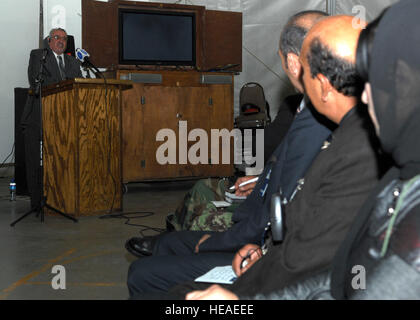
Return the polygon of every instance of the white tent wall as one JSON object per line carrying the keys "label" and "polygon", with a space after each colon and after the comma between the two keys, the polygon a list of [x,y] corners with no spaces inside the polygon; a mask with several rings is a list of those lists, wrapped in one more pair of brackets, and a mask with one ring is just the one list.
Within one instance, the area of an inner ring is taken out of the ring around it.
{"label": "white tent wall", "polygon": [[375,18],[381,13],[383,9],[399,1],[397,0],[340,0],[336,0],[336,7],[335,5],[336,14],[344,14],[351,15],[360,14],[364,12],[360,10],[359,6],[362,6],[366,11],[366,16],[365,20],[369,22]]}
{"label": "white tent wall", "polygon": [[235,116],[239,111],[239,93],[242,86],[249,82],[256,82],[262,85],[264,89],[265,95],[270,107],[272,118],[276,115],[279,106],[282,99],[295,91],[282,69],[278,52],[280,32],[282,28],[291,15],[303,10],[326,10],[326,4],[325,0],[265,0],[261,1],[255,0],[242,0],[243,26],[243,72],[235,78]]}
{"label": "white tent wall", "polygon": [[44,37],[48,36],[49,31],[53,28],[58,27],[62,28],[66,30],[68,34],[74,36],[75,42],[75,48],[81,48],[82,34],[81,25],[82,21],[81,12],[81,1],[69,0],[43,0],[44,6]]}
{"label": "white tent wall", "polygon": [[[0,37],[2,45],[2,56],[0,60],[0,69],[2,76],[0,80],[0,161],[1,164],[11,152],[14,142],[14,87],[27,87],[27,67],[30,49],[38,46],[38,41],[39,1],[29,0],[0,0]],[[0,169],[0,176],[9,175],[13,174],[13,168],[7,167],[4,169]],[[13,154],[7,161],[7,163],[14,163]]]}
{"label": "white tent wall", "polygon": [[[267,100],[270,105],[272,118],[274,117],[283,98],[295,91],[282,70],[280,60],[277,55],[280,30],[290,16],[299,11],[312,9],[335,12],[337,14],[346,14],[357,15],[358,11],[353,12],[354,7],[362,5],[366,10],[366,18],[369,22],[380,13],[384,8],[398,0],[218,0],[181,0],[181,4],[205,5],[207,9],[243,12],[243,71],[235,77],[235,117],[239,113],[239,91],[246,82],[258,82],[263,86]],[[30,50],[38,46],[39,0],[0,0],[0,28],[2,43],[7,44],[8,50],[4,50],[4,55],[0,61],[3,76],[0,80],[0,95],[2,103],[0,110],[0,161],[4,160],[11,150],[14,142],[14,87],[28,87],[27,76],[27,66]],[[81,0],[43,0],[44,6],[44,37],[51,28],[58,26],[65,28],[69,34],[74,35],[76,48],[81,46]],[[175,3],[175,0],[153,1],[154,2]],[[13,162],[9,158],[8,163]]]}
{"label": "white tent wall", "polygon": [[263,86],[267,100],[270,106],[272,119],[277,114],[278,108],[284,98],[295,91],[282,69],[280,60],[277,54],[280,33],[282,28],[290,16],[302,10],[321,10],[333,14],[359,15],[364,13],[366,21],[371,21],[386,7],[398,1],[397,0],[283,0],[241,0],[241,5],[243,16],[243,72],[235,80],[235,114],[239,113],[239,91],[246,82],[258,82]]}

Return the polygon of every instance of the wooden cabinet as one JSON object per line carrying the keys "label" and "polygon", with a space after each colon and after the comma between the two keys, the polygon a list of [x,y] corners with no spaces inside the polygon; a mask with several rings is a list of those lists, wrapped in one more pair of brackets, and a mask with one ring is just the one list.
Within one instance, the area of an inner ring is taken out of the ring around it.
{"label": "wooden cabinet", "polygon": [[[118,79],[133,80],[133,88],[122,93],[123,175],[123,183],[146,180],[194,177],[228,176],[233,174],[233,138],[230,147],[231,160],[229,164],[222,164],[222,148],[220,139],[219,158],[219,164],[211,163],[211,129],[226,129],[231,132],[233,128],[233,74],[207,74],[194,71],[142,71],[120,70],[116,72]],[[203,129],[207,134],[208,163],[192,164],[186,153],[193,146],[201,139],[194,141],[180,142],[180,130],[185,130],[186,125],[188,134],[194,129]],[[169,138],[164,141],[157,141],[157,133],[163,129],[172,130],[176,137],[171,146],[175,143],[176,153],[176,164],[159,164],[156,158],[157,151]],[[180,160],[180,158],[186,159],[186,163]]]}
{"label": "wooden cabinet", "polygon": [[202,72],[230,65],[229,71],[242,71],[242,13],[227,11],[206,10],[205,6],[185,5],[170,3],[114,0],[110,1],[81,0],[82,14],[82,47],[89,52],[92,62],[98,67],[108,68],[119,65],[119,21],[118,10],[123,9],[170,12],[176,13],[186,12],[195,15],[195,53],[196,59],[194,68]]}

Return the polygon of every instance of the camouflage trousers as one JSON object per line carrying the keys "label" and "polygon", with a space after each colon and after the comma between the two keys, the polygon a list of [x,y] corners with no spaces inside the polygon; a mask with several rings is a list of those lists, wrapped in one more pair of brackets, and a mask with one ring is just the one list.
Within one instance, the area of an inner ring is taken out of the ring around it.
{"label": "camouflage trousers", "polygon": [[225,208],[218,208],[210,201],[221,201],[225,200],[224,194],[229,184],[228,179],[215,179],[210,178],[199,180],[186,195],[183,200],[174,213],[168,216],[169,223],[178,231],[183,230],[206,231],[217,231],[219,232],[227,230],[232,224],[232,214],[237,205],[235,204]]}

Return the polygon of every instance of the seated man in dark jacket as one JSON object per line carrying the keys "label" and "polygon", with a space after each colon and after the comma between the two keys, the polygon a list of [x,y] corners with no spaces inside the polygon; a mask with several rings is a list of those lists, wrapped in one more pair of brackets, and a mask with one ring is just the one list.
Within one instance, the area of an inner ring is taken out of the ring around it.
{"label": "seated man in dark jacket", "polygon": [[[303,80],[308,93],[317,110],[340,125],[333,133],[333,138],[329,147],[318,155],[305,177],[305,186],[285,208],[285,239],[281,244],[270,245],[267,254],[251,258],[247,266],[241,269],[237,266],[244,260],[238,255],[232,264],[240,277],[229,289],[230,293],[214,286],[206,292],[195,292],[187,297],[192,299],[215,298],[214,294],[221,294],[230,299],[237,297],[244,298],[259,295],[266,297],[311,276],[327,270],[330,266],[335,253],[350,227],[358,210],[362,205],[370,192],[377,183],[384,169],[379,167],[376,150],[378,145],[366,108],[357,101],[361,90],[355,67],[355,58],[357,42],[360,31],[352,26],[353,16],[337,16],[324,19],[311,29],[303,45],[301,60],[304,71]],[[179,296],[188,289],[184,286],[176,288],[176,292]],[[295,291],[289,287],[290,292]],[[324,287],[329,287],[327,282]]]}
{"label": "seated man in dark jacket", "polygon": [[[330,134],[330,130],[318,122],[327,119],[317,120],[322,117],[302,100],[300,110],[283,142],[276,150],[273,157],[269,160],[253,192],[235,212],[233,218],[235,223],[228,231],[215,233],[186,231],[170,233],[159,239],[154,248],[153,257],[143,258],[133,263],[130,267],[128,278],[128,283],[131,297],[137,293],[166,290],[178,283],[191,280],[218,265],[230,264],[235,252],[245,244],[251,242],[260,244],[269,219],[271,195],[281,189],[289,200],[299,184],[298,180],[302,178],[308,168]],[[302,42],[308,31],[308,25],[313,24],[326,15],[318,12],[306,12],[293,17],[282,33],[280,55],[282,59],[283,67],[297,89],[303,92],[303,86],[300,81],[301,69],[299,61],[299,55]]]}

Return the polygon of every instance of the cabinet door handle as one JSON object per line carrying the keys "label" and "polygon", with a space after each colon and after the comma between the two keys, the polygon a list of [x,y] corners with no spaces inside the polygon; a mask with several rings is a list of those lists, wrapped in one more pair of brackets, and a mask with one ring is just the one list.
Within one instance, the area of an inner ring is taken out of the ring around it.
{"label": "cabinet door handle", "polygon": [[176,116],[178,119],[183,117],[183,115],[179,113],[178,112]]}
{"label": "cabinet door handle", "polygon": [[141,103],[141,105],[145,105],[146,103],[146,98],[143,96],[142,96],[140,101]]}
{"label": "cabinet door handle", "polygon": [[209,106],[213,106],[213,99],[211,96],[209,99]]}

